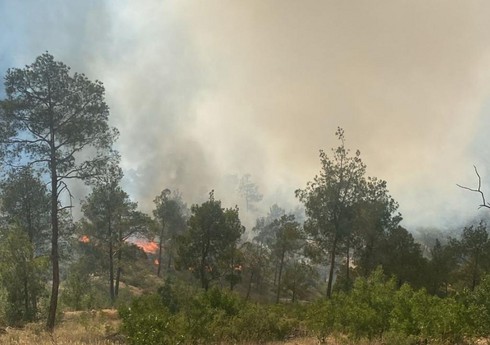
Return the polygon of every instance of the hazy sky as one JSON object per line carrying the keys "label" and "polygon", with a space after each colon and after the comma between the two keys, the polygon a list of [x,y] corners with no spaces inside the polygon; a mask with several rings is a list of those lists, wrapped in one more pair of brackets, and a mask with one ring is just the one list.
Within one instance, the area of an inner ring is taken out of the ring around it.
{"label": "hazy sky", "polygon": [[117,146],[122,154],[126,188],[145,210],[151,209],[153,199],[163,188],[180,189],[188,202],[202,202],[212,188],[227,207],[236,203],[235,178],[249,172],[265,196],[262,206],[265,210],[275,201],[286,207],[295,206],[294,190],[305,186],[319,171],[318,149],[328,150],[337,145],[334,134],[338,125],[345,129],[349,148],[360,149],[369,174],[386,180],[393,197],[399,202],[405,225],[412,230],[418,227],[450,227],[487,212],[477,210],[478,196],[457,188],[456,183],[476,186],[472,164],[477,165],[490,192],[490,164],[488,136],[490,123],[490,1],[396,1],[392,0],[338,1],[213,1],[146,0],[132,1],[0,0],[0,72],[30,63],[45,50],[77,71],[104,82],[113,125],[122,132]]}

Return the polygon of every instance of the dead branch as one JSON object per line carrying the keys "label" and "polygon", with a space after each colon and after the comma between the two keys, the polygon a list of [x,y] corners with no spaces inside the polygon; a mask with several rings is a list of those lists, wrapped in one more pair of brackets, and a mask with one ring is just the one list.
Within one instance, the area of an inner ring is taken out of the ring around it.
{"label": "dead branch", "polygon": [[482,204],[479,205],[479,208],[485,207],[490,209],[490,203],[487,203],[485,197],[485,196],[481,189],[481,178],[480,174],[479,174],[476,166],[474,166],[474,169],[476,174],[478,178],[478,187],[477,189],[473,188],[471,188],[457,184],[457,186],[463,189],[468,190],[472,192],[475,192],[480,194],[482,199]]}

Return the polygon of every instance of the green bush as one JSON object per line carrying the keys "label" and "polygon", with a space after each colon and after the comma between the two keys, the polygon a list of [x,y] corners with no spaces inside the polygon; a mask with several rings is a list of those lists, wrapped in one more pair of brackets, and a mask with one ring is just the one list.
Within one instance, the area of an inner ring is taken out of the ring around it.
{"label": "green bush", "polygon": [[[133,345],[174,344],[207,344],[228,341],[236,342],[245,341],[260,343],[271,340],[282,340],[298,326],[297,320],[289,316],[286,308],[279,306],[271,306],[248,303],[236,294],[215,288],[211,289],[207,292],[200,292],[192,295],[188,295],[186,299],[174,290],[171,284],[160,289],[158,294],[150,295],[137,298],[127,307],[123,307],[119,309],[122,320],[122,332],[127,335],[129,344]],[[170,310],[169,306],[174,306],[174,311]]]}
{"label": "green bush", "polygon": [[317,337],[320,343],[325,343],[328,337],[334,333],[336,329],[336,320],[335,304],[334,302],[339,300],[338,295],[335,295],[336,299],[330,299],[328,300],[323,298],[317,301],[311,305],[308,311],[306,321],[306,325],[311,332]]}
{"label": "green bush", "polygon": [[383,333],[389,330],[390,322],[390,314],[393,307],[393,298],[396,292],[394,280],[387,280],[383,274],[381,269],[377,269],[369,278],[358,278],[354,283],[350,293],[339,292],[335,293],[329,300],[322,300],[318,301],[311,306],[307,318],[307,327],[316,335],[320,342],[324,342],[328,336],[338,334],[348,335],[351,338],[358,340],[362,338],[372,339],[381,337]]}
{"label": "green bush", "polygon": [[393,301],[396,290],[394,279],[387,280],[383,274],[382,269],[377,269],[367,279],[361,278],[356,280],[351,291],[344,300],[342,304],[338,306],[343,316],[341,321],[342,327],[341,331],[345,331],[356,340],[365,337],[369,339],[380,338],[389,328],[390,314],[393,307]]}
{"label": "green bush", "polygon": [[128,343],[134,345],[165,345],[178,344],[182,342],[182,335],[178,333],[181,328],[178,324],[178,319],[174,317],[163,304],[161,298],[157,295],[150,295],[138,298],[132,302],[130,307],[123,307],[119,308],[119,314],[122,320],[122,332],[126,334]]}
{"label": "green bush", "polygon": [[478,337],[490,337],[490,331],[490,275],[487,275],[482,278],[482,282],[478,285],[473,293],[465,298],[468,306],[468,313],[467,318],[469,322],[468,329],[468,333]]}
{"label": "green bush", "polygon": [[404,284],[395,294],[394,299],[394,305],[391,312],[390,323],[390,328],[391,332],[407,336],[409,335],[418,336],[428,331],[430,325],[430,321],[427,316],[432,302],[430,298],[424,290],[422,290],[415,292],[408,284]]}
{"label": "green bush", "polygon": [[455,297],[441,298],[430,295],[424,289],[414,290],[408,285],[404,285],[396,291],[394,280],[386,280],[378,269],[368,279],[360,278],[356,280],[350,293],[338,293],[333,295],[331,299],[318,301],[310,306],[307,316],[307,326],[318,338],[321,342],[325,342],[328,336],[342,335],[356,340],[376,338],[387,344],[461,344],[475,337],[483,337],[490,333],[488,329],[490,310],[490,282],[484,281],[481,286],[472,293],[463,293]]}
{"label": "green bush", "polygon": [[258,343],[276,340],[282,340],[292,333],[294,329],[298,328],[298,323],[297,319],[289,317],[286,311],[279,306],[262,305],[249,303],[244,307],[236,317],[232,318],[230,326],[231,330],[229,336],[230,340],[241,341],[246,341]]}

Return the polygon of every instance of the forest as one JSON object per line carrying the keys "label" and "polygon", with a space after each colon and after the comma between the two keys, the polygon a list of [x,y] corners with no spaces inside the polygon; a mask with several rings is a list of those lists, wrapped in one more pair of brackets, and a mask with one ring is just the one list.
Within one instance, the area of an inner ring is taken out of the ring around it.
{"label": "forest", "polygon": [[[0,342],[13,330],[42,325],[39,329],[55,335],[69,313],[79,312],[82,325],[102,310],[117,310],[117,325],[105,328],[102,338],[107,343],[124,342],[128,344],[251,344],[292,339],[313,338],[322,343],[367,344],[473,344],[490,338],[490,242],[487,225],[484,220],[471,221],[454,235],[444,235],[430,243],[418,242],[409,230],[403,227],[398,202],[390,195],[387,181],[368,175],[360,151],[348,148],[348,134],[340,127],[333,131],[338,143],[337,147],[319,152],[319,173],[303,186],[297,186],[295,195],[302,207],[288,211],[276,203],[247,230],[240,216],[254,208],[263,196],[251,175],[243,175],[236,188],[247,204],[245,209],[223,206],[219,196],[212,189],[203,203],[189,205],[177,188],[167,185],[156,191],[152,213],[143,213],[125,189],[120,155],[114,147],[119,131],[108,123],[110,115],[102,82],[89,80],[85,75],[75,72],[48,53],[43,53],[29,66],[9,69],[4,78],[5,98],[0,101],[0,327]],[[73,202],[79,198],[77,184],[83,184],[89,191],[79,206]],[[483,197],[483,207],[489,207],[479,187],[474,197]],[[74,217],[74,208],[80,208],[80,217]]]}

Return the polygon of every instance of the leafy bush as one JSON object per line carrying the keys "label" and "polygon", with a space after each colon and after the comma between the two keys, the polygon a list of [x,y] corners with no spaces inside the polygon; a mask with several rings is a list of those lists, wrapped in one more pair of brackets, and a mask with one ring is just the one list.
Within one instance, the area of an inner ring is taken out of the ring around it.
{"label": "leafy bush", "polygon": [[244,307],[236,317],[232,319],[231,330],[229,338],[236,341],[246,341],[258,343],[267,341],[282,340],[292,333],[294,329],[298,328],[298,323],[297,319],[289,317],[288,312],[279,306],[262,305],[249,303]]}
{"label": "leafy bush", "polygon": [[396,291],[394,280],[386,280],[383,276],[381,271],[377,270],[368,279],[360,278],[356,280],[350,293],[338,293],[333,295],[331,299],[318,301],[310,306],[307,318],[307,326],[318,338],[321,342],[325,342],[329,336],[338,334],[359,340],[377,338],[388,344],[418,344],[422,343],[441,344],[461,344],[472,336],[487,336],[490,311],[490,282],[483,282],[480,288],[472,294],[464,293],[455,297],[441,298],[427,294],[426,289],[416,290],[406,284]]}
{"label": "leafy bush", "polygon": [[180,328],[178,324],[178,319],[174,318],[168,310],[163,304],[161,298],[157,295],[151,295],[138,298],[133,301],[130,307],[120,307],[119,314],[122,320],[122,331],[126,334],[129,344],[138,345],[138,344],[155,345],[180,344],[182,336],[178,332]]}
{"label": "leafy bush", "polygon": [[333,295],[336,296],[332,299],[327,300],[322,298],[311,305],[307,314],[307,319],[306,324],[309,329],[313,332],[318,339],[320,343],[326,343],[327,337],[334,333],[337,325],[335,302],[339,300],[339,295]]}
{"label": "leafy bush", "polygon": [[[258,305],[246,302],[236,294],[216,288],[190,295],[185,299],[174,290],[171,284],[160,288],[158,294],[140,297],[134,300],[129,307],[120,307],[120,314],[123,322],[122,331],[127,335],[129,343],[133,345],[151,344],[201,344],[218,343],[224,341],[248,341],[259,343],[271,340],[282,340],[298,325],[296,319],[288,317],[287,310],[277,306]],[[172,305],[174,309],[170,311]]]}
{"label": "leafy bush", "polygon": [[394,306],[391,313],[390,328],[392,334],[397,334],[424,342],[430,340],[452,343],[457,343],[463,340],[467,327],[467,321],[465,318],[465,312],[466,308],[462,302],[458,302],[453,298],[440,298],[436,296],[431,296],[423,289],[415,291],[408,285],[404,285],[395,293]]}
{"label": "leafy bush", "polygon": [[393,298],[396,290],[394,279],[387,280],[383,274],[382,269],[377,269],[367,279],[363,278],[357,279],[349,295],[342,299],[343,303],[337,303],[342,315],[340,322],[342,326],[341,331],[347,333],[355,339],[359,339],[364,337],[371,339],[382,336],[389,328],[390,313],[393,307]]}
{"label": "leafy bush", "polygon": [[394,299],[394,305],[391,312],[390,325],[390,329],[392,332],[406,336],[411,335],[418,336],[428,331],[429,324],[429,320],[427,320],[428,311],[431,307],[431,301],[425,290],[421,290],[416,293],[408,284],[404,284],[395,294]]}
{"label": "leafy bush", "polygon": [[466,297],[468,308],[469,327],[468,332],[473,335],[479,337],[489,337],[490,335],[490,313],[490,275],[486,275],[471,295]]}

